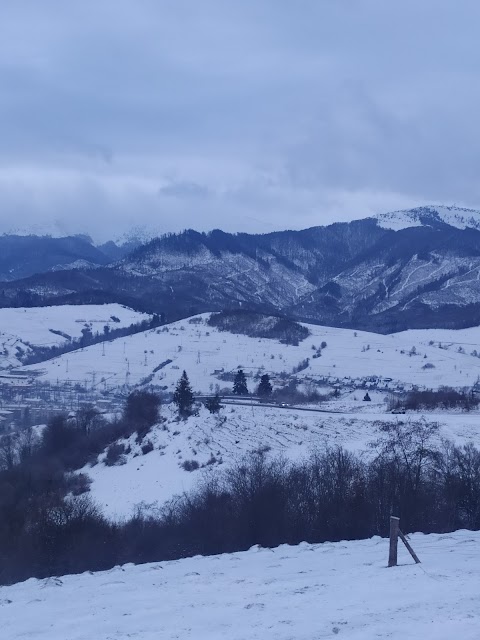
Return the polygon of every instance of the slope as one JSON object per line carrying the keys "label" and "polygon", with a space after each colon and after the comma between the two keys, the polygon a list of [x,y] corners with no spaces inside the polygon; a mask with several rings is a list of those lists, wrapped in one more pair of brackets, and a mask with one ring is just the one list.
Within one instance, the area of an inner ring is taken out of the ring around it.
{"label": "slope", "polygon": [[94,333],[103,333],[106,325],[109,329],[125,327],[149,318],[146,314],[142,314],[118,304],[109,304],[105,305],[93,305],[75,306],[71,305],[35,308],[6,308],[0,309],[0,369],[8,367],[19,367],[22,355],[31,352],[37,347],[59,346],[70,343],[72,339],[81,338],[83,328],[87,327]]}
{"label": "slope", "polygon": [[[340,403],[335,403],[333,411],[307,411],[299,407],[278,407],[246,406],[225,404],[219,415],[210,415],[204,408],[186,421],[178,421],[171,405],[162,407],[162,416],[165,421],[154,427],[141,443],[137,443],[135,435],[119,442],[124,452],[113,466],[105,466],[105,454],[101,454],[93,466],[88,465],[82,469],[92,480],[90,494],[105,514],[113,518],[130,517],[139,505],[149,510],[160,507],[174,496],[190,490],[205,478],[259,452],[292,460],[303,460],[317,450],[321,451],[328,447],[340,446],[367,456],[372,454],[368,444],[380,436],[382,424],[398,422],[399,416],[386,413],[382,394],[371,392],[373,403],[362,403],[363,393],[357,394],[357,403],[352,397],[345,408],[347,397]],[[471,442],[480,447],[480,434],[478,428],[479,413],[461,414],[443,412],[424,416],[408,416],[407,420],[426,420],[439,422],[439,438],[447,438],[460,445]],[[142,448],[147,442],[151,444],[151,450],[144,454]],[[342,406],[344,413],[338,413]]]}
{"label": "slope", "polygon": [[314,640],[338,636],[352,640],[370,640],[374,638],[444,640],[459,636],[465,640],[477,640],[480,621],[478,587],[480,532],[461,531],[445,535],[411,535],[411,542],[423,563],[415,566],[404,550],[400,548],[399,567],[386,570],[388,541],[379,537],[362,541],[317,544],[283,545],[274,549],[253,548],[246,552],[134,566],[127,565],[103,572],[28,581],[8,587],[0,587],[0,605],[2,612],[2,637],[6,640],[17,640],[30,637],[39,640],[111,640],[115,638],[197,640],[257,640],[262,637],[283,640]]}
{"label": "slope", "polygon": [[282,344],[277,340],[251,337],[222,331],[208,325],[209,313],[134,335],[81,349],[40,364],[23,367],[21,371],[37,374],[40,381],[72,381],[86,384],[95,369],[97,380],[103,378],[109,386],[149,384],[172,391],[182,371],[186,370],[196,391],[210,393],[217,386],[231,388],[231,381],[238,366],[245,369],[251,391],[261,373],[270,373],[276,385],[296,372],[299,379],[342,384],[353,388],[364,383],[386,389],[410,388],[414,385],[431,388],[447,385],[458,387],[473,386],[480,374],[480,359],[472,355],[444,349],[412,340],[408,334],[385,335],[314,325],[306,325],[311,335],[296,346]]}

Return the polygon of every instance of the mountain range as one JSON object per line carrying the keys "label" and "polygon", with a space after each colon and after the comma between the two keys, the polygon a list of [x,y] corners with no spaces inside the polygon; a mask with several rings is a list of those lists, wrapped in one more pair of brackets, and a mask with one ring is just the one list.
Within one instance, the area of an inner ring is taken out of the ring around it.
{"label": "mountain range", "polygon": [[136,247],[111,243],[96,247],[85,237],[55,239],[51,238],[0,236],[0,306],[32,306],[77,303],[119,302],[143,311],[163,313],[169,321],[206,311],[237,308],[245,308],[283,315],[308,322],[370,330],[385,333],[411,328],[445,327],[458,328],[480,324],[480,212],[462,208],[429,206],[298,231],[287,230],[264,234],[231,234],[218,230],[202,233],[191,230],[162,236]]}

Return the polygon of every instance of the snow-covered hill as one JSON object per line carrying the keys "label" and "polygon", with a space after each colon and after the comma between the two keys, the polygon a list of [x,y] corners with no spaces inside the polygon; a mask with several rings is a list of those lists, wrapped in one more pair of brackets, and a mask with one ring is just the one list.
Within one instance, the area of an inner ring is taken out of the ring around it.
{"label": "snow-covered hill", "polygon": [[105,305],[69,305],[53,307],[15,308],[0,308],[0,368],[16,367],[21,364],[20,357],[23,353],[27,353],[36,347],[58,346],[67,343],[72,339],[81,337],[83,329],[88,326],[94,334],[103,332],[106,325],[111,329],[125,327],[149,318],[148,314],[143,314],[118,304],[109,304]]}
{"label": "snow-covered hill", "polygon": [[[154,427],[141,444],[136,443],[135,434],[127,440],[121,440],[125,451],[119,466],[105,466],[105,454],[99,455],[99,462],[82,470],[92,479],[90,494],[108,516],[118,518],[131,516],[135,508],[142,503],[151,507],[159,507],[174,496],[194,488],[203,478],[230,467],[237,462],[258,452],[263,452],[270,456],[282,456],[290,460],[298,460],[306,458],[317,449],[322,451],[326,447],[341,446],[353,451],[371,455],[368,444],[379,437],[381,424],[405,418],[386,413],[381,394],[371,392],[372,403],[362,403],[363,394],[355,393],[335,404],[332,412],[318,412],[290,407],[245,406],[225,404],[219,415],[210,415],[206,409],[200,409],[199,415],[191,417],[186,421],[177,421],[173,406],[162,407],[162,417],[167,420]],[[446,438],[461,444],[473,442],[480,447],[479,413],[467,414],[443,413],[426,416],[429,421],[437,421],[440,427],[439,438]],[[149,441],[154,448],[144,456],[141,445]],[[406,418],[425,420],[419,415]]]}
{"label": "snow-covered hill", "polygon": [[317,544],[283,545],[274,549],[253,548],[246,552],[141,565],[127,565],[107,571],[39,580],[33,579],[8,587],[0,587],[0,605],[3,640],[70,640],[110,640],[124,638],[135,640],[260,640],[314,640],[337,637],[352,640],[370,640],[377,638],[396,640],[478,640],[480,616],[478,588],[480,532],[460,531],[443,535],[412,534],[410,540],[422,563],[416,566],[403,548],[399,547],[399,567],[387,569],[388,541],[378,537],[362,541]]}
{"label": "snow-covered hill", "polygon": [[207,324],[208,313],[107,343],[94,345],[59,357],[38,365],[31,365],[21,370],[39,372],[39,381],[76,381],[84,383],[90,379],[92,370],[96,371],[97,381],[103,378],[109,386],[135,385],[147,383],[173,390],[182,370],[186,369],[195,391],[210,393],[218,383],[219,387],[231,387],[231,382],[222,380],[226,374],[233,374],[239,366],[247,373],[250,389],[256,384],[254,379],[257,374],[268,373],[279,382],[284,374],[290,375],[301,365],[298,377],[318,381],[323,378],[352,386],[366,379],[370,386],[378,384],[385,389],[412,386],[435,388],[444,385],[459,387],[473,385],[480,374],[480,359],[469,352],[460,353],[454,349],[445,350],[436,344],[429,345],[406,334],[385,335],[313,325],[306,325],[311,335],[297,346],[286,345],[271,339],[254,338],[220,331]]}
{"label": "snow-covered hill", "polygon": [[476,210],[452,206],[444,206],[430,205],[407,210],[396,211],[378,215],[374,217],[382,228],[391,229],[396,231],[410,227],[447,225],[460,229],[472,228],[480,231],[480,211]]}

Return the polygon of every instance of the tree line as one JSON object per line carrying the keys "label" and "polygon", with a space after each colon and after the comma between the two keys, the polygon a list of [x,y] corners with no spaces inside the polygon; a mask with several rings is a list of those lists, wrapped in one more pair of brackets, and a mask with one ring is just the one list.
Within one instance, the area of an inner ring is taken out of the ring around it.
{"label": "tree line", "polygon": [[[112,328],[106,323],[103,332],[93,333],[88,325],[83,328],[81,332],[81,337],[77,338],[70,338],[67,342],[60,345],[42,346],[32,345],[26,343],[32,350],[31,352],[23,355],[21,359],[24,365],[40,363],[70,352],[96,344],[128,336],[161,326],[164,322],[164,315],[153,314],[149,320],[143,320],[137,323],[132,323],[128,327]],[[53,331],[59,333],[65,337],[65,334]]]}

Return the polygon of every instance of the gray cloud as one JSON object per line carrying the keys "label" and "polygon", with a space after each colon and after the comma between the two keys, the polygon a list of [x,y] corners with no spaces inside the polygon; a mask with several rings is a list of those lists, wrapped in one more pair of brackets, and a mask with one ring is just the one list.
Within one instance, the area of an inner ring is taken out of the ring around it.
{"label": "gray cloud", "polygon": [[267,231],[277,228],[297,228],[428,202],[480,206],[480,189],[475,171],[480,159],[480,129],[476,126],[480,105],[480,57],[476,29],[480,16],[480,6],[476,0],[430,0],[387,3],[383,0],[204,0],[109,0],[66,3],[61,0],[20,0],[0,6],[0,230],[42,224],[64,232],[87,231],[100,239],[118,236],[133,225],[149,225],[161,232],[186,228]]}

